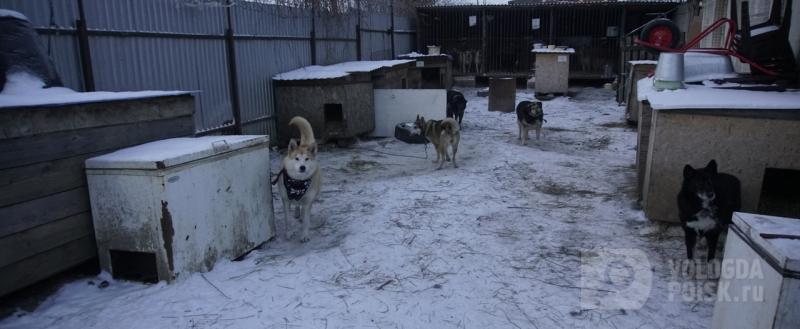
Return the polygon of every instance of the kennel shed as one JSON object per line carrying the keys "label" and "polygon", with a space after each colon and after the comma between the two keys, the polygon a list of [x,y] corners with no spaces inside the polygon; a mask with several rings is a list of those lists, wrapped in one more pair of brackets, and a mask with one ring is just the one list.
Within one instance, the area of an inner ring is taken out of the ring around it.
{"label": "kennel shed", "polygon": [[648,79],[641,83],[639,93],[649,106],[642,113],[651,112],[650,129],[638,133],[647,135],[647,146],[646,163],[639,169],[644,170],[642,190],[644,212],[648,219],[671,222],[678,222],[678,216],[675,198],[681,187],[683,166],[688,163],[697,168],[705,166],[712,158],[718,163],[719,171],[735,175],[741,180],[742,211],[770,215],[800,218],[800,117],[800,91],[773,91],[731,90],[689,84],[685,90],[656,92],[646,89]]}
{"label": "kennel shed", "polygon": [[190,92],[93,92],[83,93],[63,91],[59,94],[54,94],[0,94],[0,296],[18,290],[97,257],[84,164],[85,159],[122,148],[161,139],[193,135],[195,131],[193,116],[196,100]]}
{"label": "kennel shed", "polygon": [[435,54],[437,55],[413,53],[399,55],[398,59],[410,59],[416,61],[412,70],[421,81],[416,88],[429,89],[449,89],[453,86],[452,63],[452,56],[444,54]]}
{"label": "kennel shed", "polygon": [[609,71],[618,73],[622,70],[620,55],[622,39],[628,33],[652,19],[651,13],[664,13],[679,5],[684,1],[588,1],[544,1],[533,3],[494,5],[428,6],[418,8],[418,48],[422,49],[427,45],[440,45],[441,52],[454,56],[454,75],[495,76],[511,76],[526,77],[532,75],[536,56],[530,52],[534,44],[567,46],[576,49],[576,56],[570,56],[570,78],[607,78]]}
{"label": "kennel shed", "polygon": [[374,109],[373,90],[386,88],[403,89],[419,83],[411,69],[414,60],[388,60],[386,61],[361,61],[347,62],[326,66],[310,66],[279,74],[274,76],[275,96],[277,120],[278,145],[285,146],[291,137],[300,137],[296,129],[287,126],[293,116],[301,116],[307,119],[312,126],[317,140],[322,143],[334,140],[349,139],[374,130]]}

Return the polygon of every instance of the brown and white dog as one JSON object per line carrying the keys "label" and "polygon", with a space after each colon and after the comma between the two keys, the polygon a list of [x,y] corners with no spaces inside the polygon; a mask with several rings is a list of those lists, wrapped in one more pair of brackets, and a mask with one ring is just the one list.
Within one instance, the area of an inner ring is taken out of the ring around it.
{"label": "brown and white dog", "polygon": [[447,118],[442,120],[426,120],[422,117],[418,115],[415,121],[415,127],[420,130],[425,137],[434,145],[437,153],[437,158],[434,163],[439,162],[438,169],[442,169],[445,160],[451,161],[447,151],[448,145],[452,150],[452,161],[455,168],[459,168],[456,162],[456,155],[460,138],[460,127],[459,122],[451,118]]}
{"label": "brown and white dog", "polygon": [[[291,231],[288,225],[289,214],[294,205],[294,217],[299,219],[302,224],[301,242],[309,242],[310,215],[312,204],[319,194],[321,187],[321,170],[317,159],[318,149],[312,127],[306,119],[296,116],[288,124],[297,126],[301,134],[299,145],[295,139],[291,139],[288,147],[288,151],[282,162],[282,169],[272,183],[277,183],[284,208],[284,224],[287,240],[291,238]],[[275,233],[274,221],[271,226]]]}
{"label": "brown and white dog", "polygon": [[543,122],[546,122],[543,117],[544,115],[541,102],[521,101],[516,108],[517,120],[519,131],[519,139],[522,145],[525,145],[528,139],[528,134],[529,130],[534,129],[536,130],[536,134],[537,142],[540,138],[541,130]]}

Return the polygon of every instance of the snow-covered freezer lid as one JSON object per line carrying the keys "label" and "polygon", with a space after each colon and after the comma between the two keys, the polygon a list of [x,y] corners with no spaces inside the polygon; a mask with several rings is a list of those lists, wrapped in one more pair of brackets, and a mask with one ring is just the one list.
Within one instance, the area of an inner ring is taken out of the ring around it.
{"label": "snow-covered freezer lid", "polygon": [[796,274],[800,273],[800,219],[744,213],[736,212],[733,217],[733,223],[740,232],[743,238],[755,247],[757,252],[760,250],[767,254],[761,257],[769,256],[774,261],[773,266],[780,272],[792,272]]}
{"label": "snow-covered freezer lid", "polygon": [[168,168],[174,166],[224,153],[262,144],[268,145],[270,139],[265,135],[237,135],[235,136],[209,136],[193,138],[176,138],[157,141],[126,148],[104,155],[88,159],[85,164],[87,169],[128,169],[151,170]]}

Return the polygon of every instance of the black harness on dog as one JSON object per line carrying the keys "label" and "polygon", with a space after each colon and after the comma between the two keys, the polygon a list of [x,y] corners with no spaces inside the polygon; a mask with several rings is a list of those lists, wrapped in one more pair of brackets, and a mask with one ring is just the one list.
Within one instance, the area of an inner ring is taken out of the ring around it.
{"label": "black harness on dog", "polygon": [[308,190],[311,185],[311,178],[304,180],[299,180],[291,178],[287,173],[285,168],[283,168],[272,182],[273,185],[277,183],[281,176],[283,176],[283,183],[286,189],[287,193],[289,199],[295,201],[300,200],[305,194]]}

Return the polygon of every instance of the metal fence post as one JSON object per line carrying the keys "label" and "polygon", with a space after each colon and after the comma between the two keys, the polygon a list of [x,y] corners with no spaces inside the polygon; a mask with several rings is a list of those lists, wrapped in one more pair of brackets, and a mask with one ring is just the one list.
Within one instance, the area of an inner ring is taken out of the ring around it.
{"label": "metal fence post", "polygon": [[316,5],[316,1],[312,1],[311,16],[311,25],[310,38],[309,40],[310,44],[310,48],[311,64],[316,66],[316,38],[315,27]]}
{"label": "metal fence post", "polygon": [[389,59],[394,59],[396,55],[395,48],[395,33],[394,12],[394,0],[390,0],[390,26],[389,33],[390,31],[391,51],[391,58]]}
{"label": "metal fence post", "polygon": [[360,61],[362,60],[362,49],[361,26],[361,0],[356,0],[357,8],[357,13],[356,36],[356,50],[357,60]]}
{"label": "metal fence post", "polygon": [[234,134],[238,135],[242,134],[242,125],[240,101],[239,97],[238,78],[235,50],[235,42],[232,22],[230,0],[229,1],[229,5],[226,9],[227,23],[227,28],[225,32],[225,40],[227,51],[227,60],[228,68],[229,86],[231,97],[232,112],[234,119]]}
{"label": "metal fence post", "polygon": [[79,19],[76,21],[76,25],[82,71],[85,91],[95,91],[95,85],[89,41],[88,32],[84,8],[84,0],[78,0]]}

